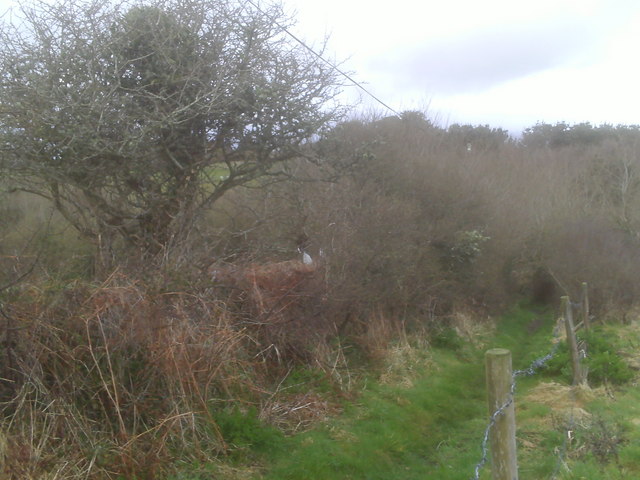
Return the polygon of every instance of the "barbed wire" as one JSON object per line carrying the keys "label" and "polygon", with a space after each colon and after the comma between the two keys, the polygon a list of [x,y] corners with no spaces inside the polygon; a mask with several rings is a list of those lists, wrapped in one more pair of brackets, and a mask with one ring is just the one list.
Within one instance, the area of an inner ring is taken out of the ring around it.
{"label": "barbed wire", "polygon": [[[487,427],[485,430],[481,446],[482,456],[480,461],[476,464],[472,480],[479,480],[480,471],[487,461],[488,457],[488,442],[491,429],[496,423],[498,419],[504,412],[514,401],[516,386],[516,379],[521,376],[530,376],[536,374],[539,369],[543,367],[556,355],[561,343],[560,341],[556,341],[549,353],[535,360],[526,368],[521,370],[517,370],[512,373],[511,383],[508,400],[491,414]],[[562,446],[556,449],[558,457],[555,468],[551,476],[551,480],[556,480],[562,467],[566,465],[565,459],[572,440],[572,434],[575,429],[575,417],[574,413],[576,398],[576,392],[573,388],[571,391],[571,406],[568,420],[565,424]],[[581,312],[585,307],[586,291],[583,291],[581,298],[579,302],[569,302],[570,307]],[[586,353],[587,347],[584,341],[580,352],[582,359],[588,355]],[[553,332],[553,336],[557,338],[560,330],[559,325],[556,325]]]}
{"label": "barbed wire", "polygon": [[336,72],[378,103],[391,112],[399,118],[402,118],[402,114],[400,113],[374,94],[361,83],[354,79],[352,75],[349,74],[342,69],[338,67],[335,63],[330,61],[310,47],[296,35],[261,8],[257,3],[252,0],[246,0],[244,1],[252,6],[271,21],[282,30],[290,37],[313,55],[326,64]]}
{"label": "barbed wire", "polygon": [[546,365],[556,354],[560,346],[560,342],[555,342],[552,348],[548,354],[533,361],[528,368],[520,370],[516,370],[512,375],[514,379],[519,376],[531,376],[535,374],[538,370]]}
{"label": "barbed wire", "polygon": [[559,348],[560,342],[556,342],[548,354],[536,359],[526,368],[521,370],[517,370],[512,373],[512,378],[508,400],[492,413],[487,426],[485,430],[481,446],[482,455],[481,460],[475,465],[473,480],[479,480],[480,471],[488,461],[488,444],[491,428],[494,426],[498,419],[504,412],[514,401],[516,386],[516,378],[522,376],[532,376],[541,368],[545,366],[556,354]]}
{"label": "barbed wire", "polygon": [[486,463],[488,458],[488,443],[490,431],[497,421],[498,417],[514,402],[515,386],[516,383],[514,379],[511,384],[509,399],[492,414],[484,433],[481,449],[482,449],[482,455],[481,459],[475,467],[473,480],[479,480],[480,471]]}

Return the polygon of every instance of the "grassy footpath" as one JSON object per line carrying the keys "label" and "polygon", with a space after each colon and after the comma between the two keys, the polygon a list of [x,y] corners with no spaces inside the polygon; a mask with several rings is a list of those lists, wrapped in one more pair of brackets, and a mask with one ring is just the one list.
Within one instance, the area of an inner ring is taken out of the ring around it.
{"label": "grassy footpath", "polygon": [[[514,370],[527,368],[533,360],[547,353],[552,347],[553,314],[536,312],[526,308],[514,310],[499,321],[496,330],[471,344],[449,333],[435,339],[429,349],[398,346],[391,350],[385,367],[362,383],[355,401],[344,402],[342,414],[308,431],[291,437],[259,434],[248,454],[241,457],[233,468],[218,466],[206,471],[178,476],[180,480],[215,478],[263,480],[330,480],[338,479],[371,480],[412,479],[467,480],[472,478],[475,466],[481,457],[481,442],[487,420],[484,379],[484,353],[488,348],[501,347],[512,350]],[[516,404],[519,472],[521,480],[556,479],[596,480],[619,479],[640,479],[640,395],[633,379],[617,371],[616,361],[634,362],[633,353],[640,344],[640,327],[617,324],[598,328],[597,335],[609,342],[604,353],[593,350],[591,364],[593,375],[606,385],[573,390],[568,383],[565,352],[561,347],[549,368],[531,377],[519,377],[516,395]],[[490,479],[490,467],[486,464],[479,478]],[[611,387],[607,376],[614,381],[622,379],[624,384]]]}
{"label": "grassy footpath", "polygon": [[438,366],[440,372],[432,377],[418,378],[410,389],[395,385],[374,384],[367,388],[356,404],[347,409],[344,416],[321,429],[290,439],[286,449],[287,453],[277,458],[265,479],[389,479],[400,473],[405,479],[422,478],[431,473],[441,478],[463,478],[456,472],[460,463],[470,464],[478,454],[468,447],[473,434],[481,428],[483,411],[482,396],[482,379],[474,362],[461,362],[453,354],[443,355]]}
{"label": "grassy footpath", "polygon": [[[397,378],[395,382],[373,382],[368,384],[355,405],[348,406],[343,415],[320,428],[286,440],[280,451],[273,455],[264,479],[320,480],[329,479],[389,479],[401,477],[405,479],[469,479],[480,456],[481,439],[486,425],[486,415],[483,358],[485,349],[499,346],[512,349],[515,368],[523,368],[542,350],[548,347],[551,318],[548,314],[543,320],[537,313],[519,309],[504,317],[500,323],[497,334],[484,340],[482,346],[476,347],[445,338],[437,342],[442,347],[430,349],[423,368],[409,379]],[[533,323],[536,328],[535,334],[530,330]]]}

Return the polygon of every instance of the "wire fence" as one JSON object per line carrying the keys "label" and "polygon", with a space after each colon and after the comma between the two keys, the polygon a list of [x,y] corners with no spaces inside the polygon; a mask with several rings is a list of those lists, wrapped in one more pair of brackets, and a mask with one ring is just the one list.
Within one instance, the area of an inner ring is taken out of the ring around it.
{"label": "wire fence", "polygon": [[[557,353],[561,342],[556,340],[549,353],[536,359],[525,369],[517,370],[512,373],[508,399],[503,403],[491,414],[487,425],[485,429],[481,445],[481,458],[475,467],[472,480],[480,480],[480,474],[482,469],[488,461],[489,453],[489,442],[491,431],[501,417],[514,401],[518,377],[531,376],[539,372]],[[574,390],[572,388],[571,399],[571,408],[568,420],[565,425],[565,431],[562,445],[556,449],[558,459],[550,480],[556,480],[563,466],[566,465],[565,458],[572,439],[572,434],[575,428],[574,405],[576,399]],[[588,297],[586,291],[586,284],[583,284],[582,298],[579,302],[573,303],[566,296],[566,311],[562,313],[566,324],[571,326],[571,331],[567,328],[568,337],[574,335],[576,330],[580,327],[587,326],[588,317],[577,327],[573,327],[571,316],[571,310],[575,309],[588,315]],[[560,335],[560,325],[557,325],[553,333],[555,339]],[[586,354],[586,345],[580,349],[580,357],[584,358]]]}
{"label": "wire fence", "polygon": [[481,447],[482,455],[481,459],[475,467],[473,480],[479,480],[480,472],[488,460],[489,451],[488,446],[490,431],[496,423],[498,419],[504,412],[514,401],[517,379],[520,376],[530,376],[535,374],[538,370],[546,365],[556,354],[560,344],[558,341],[548,354],[533,361],[526,369],[513,371],[509,397],[509,399],[496,410],[491,416],[484,433]]}

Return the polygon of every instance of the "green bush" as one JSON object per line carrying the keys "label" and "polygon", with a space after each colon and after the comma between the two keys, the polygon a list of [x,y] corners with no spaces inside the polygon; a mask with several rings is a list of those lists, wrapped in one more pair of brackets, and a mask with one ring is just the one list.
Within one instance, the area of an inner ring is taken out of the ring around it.
{"label": "green bush", "polygon": [[233,454],[243,456],[241,452],[245,453],[249,450],[258,453],[263,453],[278,445],[283,435],[278,429],[265,424],[259,419],[256,407],[251,407],[244,411],[237,407],[233,408],[223,410],[215,415],[218,426],[225,440],[233,450]]}
{"label": "green bush", "polygon": [[589,370],[589,380],[596,384],[601,384],[607,382],[615,384],[623,384],[629,381],[633,378],[633,373],[629,367],[623,360],[619,354],[619,346],[616,338],[600,329],[596,329],[579,336],[586,342],[587,348],[587,357],[585,363]]}
{"label": "green bush", "polygon": [[[578,343],[586,348],[586,356],[581,363],[588,368],[588,380],[590,384],[596,386],[604,383],[623,384],[632,379],[633,373],[618,353],[617,339],[611,334],[600,328],[595,328],[588,332],[578,332]],[[563,341],[555,355],[548,363],[545,369],[548,374],[561,376],[569,381],[572,377],[571,362],[567,344]]]}
{"label": "green bush", "polygon": [[464,343],[462,339],[458,334],[454,328],[446,327],[441,329],[436,332],[431,337],[431,343],[434,347],[446,349],[454,351],[458,351],[463,347]]}
{"label": "green bush", "polygon": [[290,394],[311,392],[310,391],[321,393],[328,393],[332,391],[332,387],[330,379],[324,371],[305,366],[300,366],[293,369],[283,382],[282,387]]}

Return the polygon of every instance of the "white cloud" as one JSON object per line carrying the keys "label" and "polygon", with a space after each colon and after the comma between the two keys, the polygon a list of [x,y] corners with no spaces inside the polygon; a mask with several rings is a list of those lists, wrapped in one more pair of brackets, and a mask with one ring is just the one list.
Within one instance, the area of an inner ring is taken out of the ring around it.
{"label": "white cloud", "polygon": [[[540,121],[554,122],[563,120],[574,122],[640,123],[640,68],[637,64],[637,49],[640,44],[640,3],[636,0],[449,0],[442,1],[404,0],[382,3],[365,0],[283,0],[288,11],[298,10],[295,33],[312,45],[320,45],[327,34],[331,36],[328,50],[330,59],[347,60],[340,66],[396,110],[429,108],[439,119],[468,123],[487,123],[516,130]],[[345,98],[350,100],[362,95],[364,105],[381,106],[354,87],[346,89]],[[17,3],[13,0],[0,0],[0,12]]]}
{"label": "white cloud", "polygon": [[594,51],[593,33],[582,24],[559,22],[547,23],[538,25],[530,25],[519,29],[509,26],[503,26],[458,37],[432,41],[427,44],[371,59],[370,69],[374,75],[390,75],[402,71],[398,79],[403,87],[427,89],[437,94],[444,93],[480,92],[502,83],[565,64],[584,61],[586,51]]}
{"label": "white cloud", "polygon": [[[312,39],[316,28],[331,33],[330,50],[335,50],[338,58],[349,58],[343,67],[354,72],[355,78],[366,82],[369,89],[396,109],[413,109],[429,105],[432,113],[445,120],[474,123],[485,123],[517,130],[540,121],[640,123],[637,87],[640,83],[635,60],[640,39],[640,3],[635,0],[541,0],[535,1],[505,0],[426,2],[401,0],[379,5],[359,0],[314,2],[306,0],[285,0],[287,4],[297,4],[301,14],[298,30]],[[364,104],[376,104],[370,99],[364,98]],[[349,89],[352,99],[355,89]]]}

